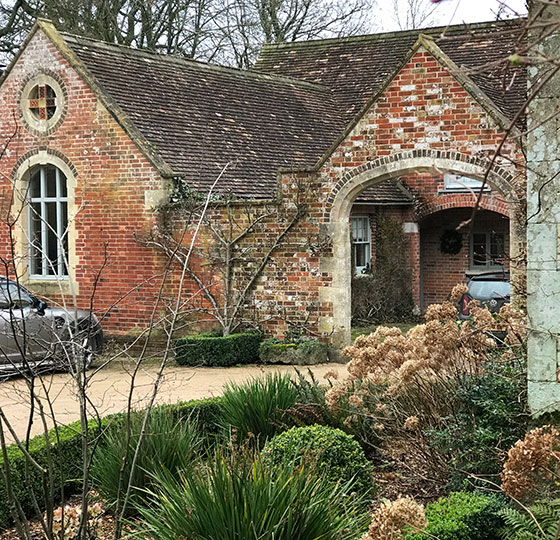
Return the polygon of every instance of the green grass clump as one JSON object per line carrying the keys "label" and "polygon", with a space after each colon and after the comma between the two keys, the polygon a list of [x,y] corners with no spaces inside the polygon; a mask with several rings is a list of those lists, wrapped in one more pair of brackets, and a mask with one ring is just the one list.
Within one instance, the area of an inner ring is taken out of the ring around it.
{"label": "green grass clump", "polygon": [[139,439],[145,415],[144,412],[133,413],[130,418],[130,437],[127,437],[127,425],[123,418],[118,427],[108,430],[100,446],[95,453],[92,468],[92,477],[96,489],[109,506],[116,506],[118,500],[122,501],[132,474],[132,490],[130,500],[129,511],[133,511],[143,496],[142,490],[148,489],[153,484],[153,474],[163,471],[172,476],[177,476],[194,465],[197,461],[201,445],[201,440],[195,423],[190,421],[178,421],[172,412],[163,408],[154,408],[148,420],[146,431],[141,444],[136,465],[133,472],[131,465]]}
{"label": "green grass clump", "polygon": [[271,437],[283,429],[287,420],[285,411],[294,407],[298,395],[298,391],[288,375],[270,374],[265,377],[253,379],[241,384],[229,383],[225,385],[222,400],[222,424],[225,431],[233,433],[239,442],[251,436],[262,442]]}
{"label": "green grass clump", "polygon": [[311,474],[305,467],[282,461],[277,467],[266,467],[258,457],[254,461],[246,458],[217,456],[207,467],[188,472],[180,481],[163,475],[157,490],[150,494],[151,504],[141,509],[142,527],[137,536],[144,539],[173,540],[181,539],[238,540],[356,540],[366,524],[368,517],[347,506],[343,491],[332,487],[328,482]]}

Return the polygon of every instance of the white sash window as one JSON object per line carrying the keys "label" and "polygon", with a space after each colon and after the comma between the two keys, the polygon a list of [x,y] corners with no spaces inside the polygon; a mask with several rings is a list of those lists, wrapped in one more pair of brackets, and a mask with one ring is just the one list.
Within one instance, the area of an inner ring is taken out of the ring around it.
{"label": "white sash window", "polygon": [[33,278],[54,279],[68,276],[67,262],[68,252],[68,213],[67,180],[65,175],[56,167],[52,165],[41,165],[34,169],[29,177],[28,194],[28,215],[29,275]]}
{"label": "white sash window", "polygon": [[353,264],[356,274],[360,274],[365,273],[371,269],[371,231],[370,216],[352,216],[352,250]]}

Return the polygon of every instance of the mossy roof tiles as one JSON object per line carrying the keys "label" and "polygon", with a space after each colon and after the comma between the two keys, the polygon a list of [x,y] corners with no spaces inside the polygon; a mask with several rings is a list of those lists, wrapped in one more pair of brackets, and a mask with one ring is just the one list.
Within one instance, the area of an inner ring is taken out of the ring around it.
{"label": "mossy roof tiles", "polygon": [[[441,50],[466,71],[488,98],[506,116],[511,119],[525,98],[525,76],[521,69],[505,88],[500,74],[479,71],[481,66],[505,57],[512,51],[519,31],[519,22],[476,25],[468,32],[464,26],[448,28],[443,38],[439,29],[297,43],[266,47],[252,71],[237,70],[118,46],[62,33],[64,40],[110,100],[124,113],[147,142],[152,152],[191,186],[200,190],[208,189],[224,166],[229,165],[217,189],[231,191],[242,197],[271,198],[276,196],[278,169],[308,169],[316,165],[370,99],[403,61],[421,32],[433,36]],[[404,203],[406,198],[396,184],[388,183],[361,196],[361,200]]]}

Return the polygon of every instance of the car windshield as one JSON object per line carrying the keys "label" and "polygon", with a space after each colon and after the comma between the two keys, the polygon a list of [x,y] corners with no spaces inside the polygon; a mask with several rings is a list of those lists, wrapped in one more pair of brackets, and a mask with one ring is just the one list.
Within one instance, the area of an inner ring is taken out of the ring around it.
{"label": "car windshield", "polygon": [[503,281],[471,281],[469,285],[469,293],[474,299],[481,300],[486,300],[509,297],[510,295],[510,283]]}
{"label": "car windshield", "polygon": [[19,287],[16,283],[5,281],[0,281],[0,309],[7,309],[11,306],[15,306],[24,307],[33,305],[33,299],[27,294],[25,290]]}

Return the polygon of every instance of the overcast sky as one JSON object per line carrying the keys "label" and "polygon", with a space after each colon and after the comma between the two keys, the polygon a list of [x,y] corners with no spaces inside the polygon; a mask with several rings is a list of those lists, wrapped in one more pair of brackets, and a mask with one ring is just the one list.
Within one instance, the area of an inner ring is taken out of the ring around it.
{"label": "overcast sky", "polygon": [[[435,20],[428,26],[435,26],[439,25],[468,23],[495,20],[498,12],[502,9],[500,18],[513,17],[526,14],[525,0],[443,0],[438,4],[437,9],[434,14]],[[383,30],[388,31],[399,30],[394,19],[394,13],[393,2],[389,0],[381,0],[378,5],[388,6],[383,9],[382,22]],[[407,0],[398,0],[399,5],[406,5]]]}

